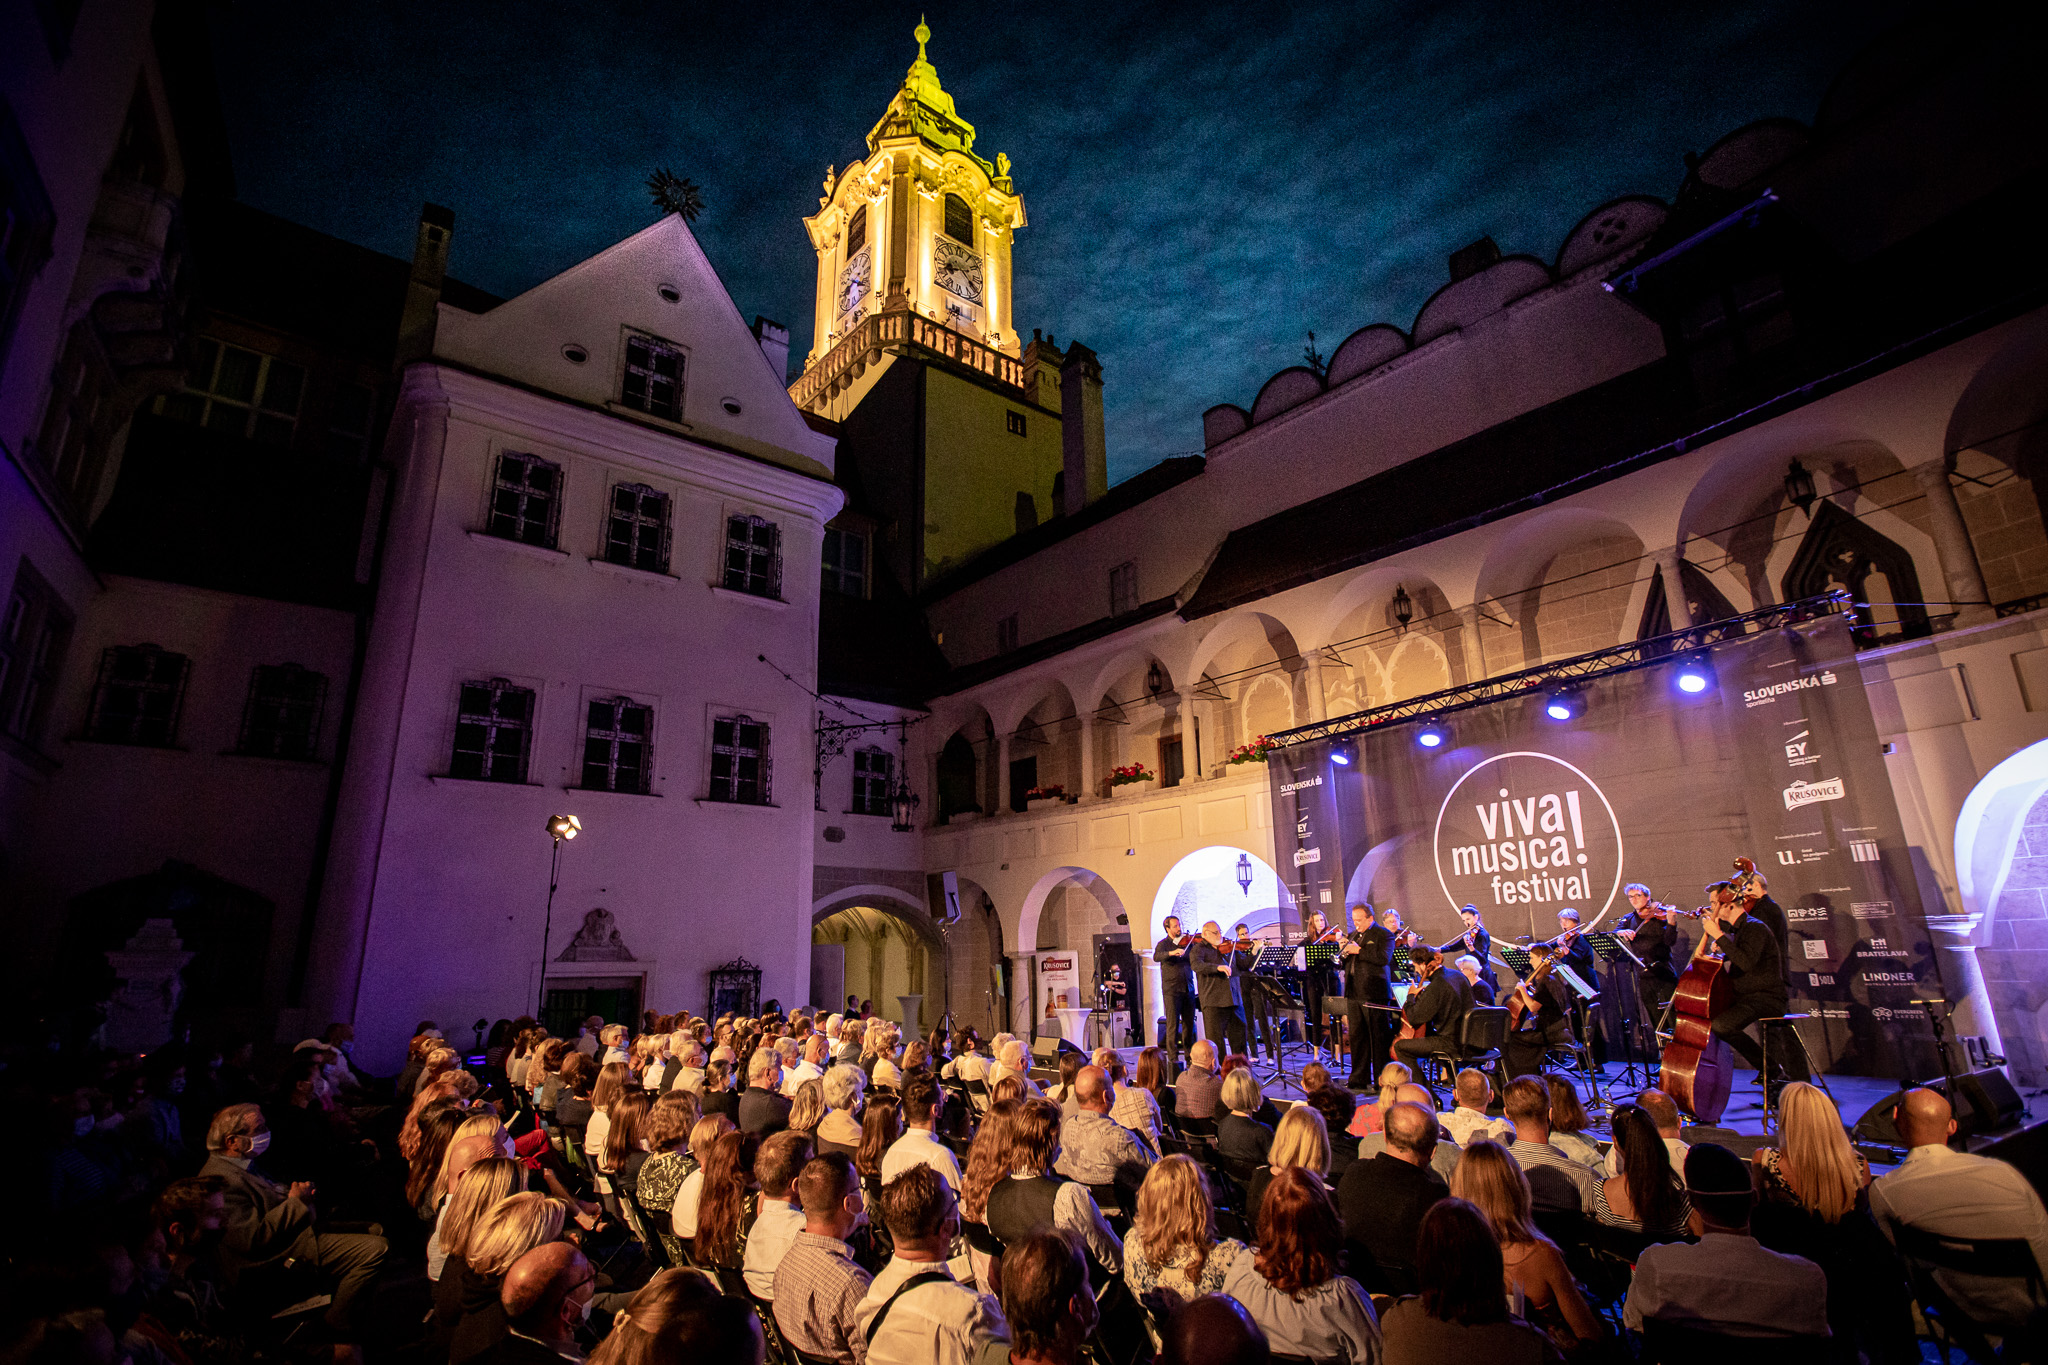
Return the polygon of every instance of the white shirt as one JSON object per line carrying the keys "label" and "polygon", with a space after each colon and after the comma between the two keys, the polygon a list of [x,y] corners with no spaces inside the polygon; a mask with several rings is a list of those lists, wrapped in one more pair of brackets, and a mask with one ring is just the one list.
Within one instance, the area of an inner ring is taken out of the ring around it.
{"label": "white shirt", "polygon": [[[1896,1169],[1875,1181],[1870,1190],[1870,1210],[1885,1234],[1896,1242],[1899,1222],[1937,1235],[1976,1239],[2024,1239],[2031,1244],[2037,1266],[2048,1276],[2048,1216],[2038,1195],[2018,1169],[2000,1160],[1954,1151],[1944,1146],[1916,1146]],[[1972,1317],[1988,1323],[2023,1318],[2030,1306],[2016,1284],[1936,1270],[1936,1282]]]}
{"label": "white shirt", "polygon": [[[930,1283],[919,1287],[895,1302],[881,1328],[867,1347],[866,1365],[971,1365],[990,1342],[1009,1342],[1009,1328],[995,1299],[956,1282],[949,1284]],[[893,1256],[873,1281],[856,1310],[856,1324],[863,1334],[876,1313],[910,1278],[932,1271],[953,1275],[945,1262],[915,1262]]]}
{"label": "white shirt", "polygon": [[755,1222],[748,1234],[743,1261],[743,1275],[751,1293],[765,1300],[772,1300],[775,1271],[794,1244],[796,1236],[804,1230],[807,1221],[801,1209],[784,1200],[773,1201],[763,1198]]}
{"label": "white shirt", "polygon": [[[1682,1178],[1686,1156],[1689,1151],[1689,1144],[1679,1138],[1665,1137],[1663,1140],[1669,1153],[1673,1171]],[[1605,1159],[1605,1169],[1608,1176],[1621,1175],[1619,1147],[1611,1147]]]}
{"label": "white shirt", "polygon": [[1771,1252],[1748,1235],[1709,1231],[1697,1244],[1673,1243],[1652,1245],[1641,1253],[1624,1305],[1624,1325],[1639,1331],[1647,1318],[1747,1337],[1828,1336],[1825,1274],[1816,1264],[1801,1257]]}
{"label": "white shirt", "polygon": [[610,1047],[603,1054],[601,1064],[620,1063],[629,1063],[629,1054],[622,1048]]}
{"label": "white shirt", "polygon": [[599,1109],[594,1111],[586,1126],[584,1145],[585,1153],[594,1156],[602,1151],[608,1134],[610,1121],[606,1110]]}
{"label": "white shirt", "polygon": [[642,1088],[651,1091],[658,1091],[665,1070],[671,1063],[665,1059],[656,1062],[649,1066],[643,1074]]}
{"label": "white shirt", "polygon": [[785,1097],[793,1097],[797,1089],[807,1080],[822,1077],[823,1072],[819,1067],[808,1061],[799,1061],[796,1065],[788,1069],[785,1074],[781,1092]]}
{"label": "white shirt", "polygon": [[1438,1115],[1441,1124],[1452,1136],[1460,1148],[1468,1146],[1475,1137],[1482,1137],[1505,1143],[1513,1141],[1513,1127],[1506,1120],[1489,1118],[1484,1112],[1461,1106],[1452,1111]]}
{"label": "white shirt", "polygon": [[977,1080],[986,1080],[989,1075],[989,1065],[987,1059],[977,1052],[960,1056],[948,1065],[953,1076],[962,1081]]}
{"label": "white shirt", "polygon": [[672,1225],[676,1237],[684,1239],[693,1239],[696,1235],[699,1206],[703,1182],[702,1168],[687,1175],[679,1189],[671,1210]]}
{"label": "white shirt", "polygon": [[906,1129],[903,1135],[885,1151],[881,1168],[881,1180],[885,1185],[913,1165],[924,1164],[935,1170],[956,1193],[960,1190],[963,1178],[956,1154],[935,1137],[930,1130],[914,1127]]}

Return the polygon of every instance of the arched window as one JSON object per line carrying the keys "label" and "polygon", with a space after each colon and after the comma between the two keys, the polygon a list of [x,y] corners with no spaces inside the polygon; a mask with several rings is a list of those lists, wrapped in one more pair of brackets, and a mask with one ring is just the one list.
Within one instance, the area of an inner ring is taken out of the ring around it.
{"label": "arched window", "polygon": [[849,222],[846,236],[845,255],[849,259],[863,248],[867,243],[867,207],[863,204],[853,215]]}
{"label": "arched window", "polygon": [[974,238],[974,215],[967,201],[958,194],[947,193],[944,203],[944,231],[947,236],[971,247],[975,245]]}
{"label": "arched window", "polygon": [[1924,607],[1912,557],[1905,548],[1824,498],[1816,504],[1810,527],[1785,574],[1782,585],[1785,601],[1795,601],[1835,589],[1846,589],[1857,602],[1870,604],[1856,612],[1861,623],[1853,632],[1859,647],[1904,638],[1917,638],[1931,633],[1931,623]]}

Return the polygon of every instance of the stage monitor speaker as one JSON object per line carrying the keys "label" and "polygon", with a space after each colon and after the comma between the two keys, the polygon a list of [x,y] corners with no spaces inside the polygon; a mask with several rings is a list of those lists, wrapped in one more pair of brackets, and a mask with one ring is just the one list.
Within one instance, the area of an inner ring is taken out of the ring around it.
{"label": "stage monitor speaker", "polygon": [[[1957,1078],[1958,1097],[1951,1099],[1959,1139],[1995,1132],[2018,1123],[2025,1113],[2024,1102],[2003,1070],[1994,1068],[1969,1072]],[[1898,1089],[1866,1111],[1852,1130],[1856,1139],[1896,1147],[1901,1141],[1892,1114],[1906,1092]],[[1924,1088],[1947,1094],[1946,1079],[1930,1081]]]}
{"label": "stage monitor speaker", "polygon": [[1031,1046],[1034,1062],[1043,1067],[1056,1067],[1059,1056],[1068,1053],[1086,1055],[1082,1050],[1063,1037],[1040,1037],[1032,1039]]}

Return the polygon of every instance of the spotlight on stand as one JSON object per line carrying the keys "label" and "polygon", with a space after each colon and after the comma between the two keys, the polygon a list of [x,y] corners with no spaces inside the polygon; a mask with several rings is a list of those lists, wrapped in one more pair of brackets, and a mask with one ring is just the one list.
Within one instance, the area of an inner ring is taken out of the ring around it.
{"label": "spotlight on stand", "polygon": [[1713,686],[1714,680],[1713,671],[1704,654],[1695,654],[1682,660],[1674,677],[1674,684],[1680,692],[1695,695],[1703,693]]}
{"label": "spotlight on stand", "polygon": [[536,1019],[544,1015],[546,994],[546,972],[547,952],[551,935],[552,905],[559,882],[559,869],[562,846],[566,841],[574,839],[582,828],[580,819],[573,815],[553,815],[548,818],[545,828],[552,841],[552,856],[543,932],[541,959],[543,966],[535,1015]]}
{"label": "spotlight on stand", "polygon": [[573,815],[556,815],[549,818],[546,828],[551,837],[558,842],[575,838],[582,828],[579,818]]}
{"label": "spotlight on stand", "polygon": [[1585,701],[1582,687],[1574,685],[1556,687],[1546,696],[1544,707],[1545,715],[1553,721],[1566,722],[1580,718],[1585,713]]}
{"label": "spotlight on stand", "polygon": [[1449,736],[1445,728],[1438,724],[1431,722],[1420,727],[1416,734],[1417,744],[1428,749],[1435,749],[1445,744]]}
{"label": "spotlight on stand", "polygon": [[1351,767],[1358,758],[1358,748],[1355,740],[1348,737],[1342,737],[1335,741],[1331,747],[1330,760],[1339,767]]}

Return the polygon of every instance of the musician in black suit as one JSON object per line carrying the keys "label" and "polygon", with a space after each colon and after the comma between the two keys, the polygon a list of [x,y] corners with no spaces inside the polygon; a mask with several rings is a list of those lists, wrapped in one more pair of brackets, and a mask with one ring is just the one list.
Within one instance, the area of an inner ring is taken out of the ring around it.
{"label": "musician in black suit", "polygon": [[1637,987],[1645,1018],[1653,1029],[1676,985],[1678,970],[1676,964],[1685,941],[1670,915],[1671,907],[1655,901],[1647,885],[1632,882],[1624,889],[1633,909],[1617,923],[1616,935],[1628,944],[1643,966],[1637,977]]}
{"label": "musician in black suit", "polygon": [[1412,990],[1401,1015],[1411,1028],[1422,1030],[1422,1036],[1395,1040],[1392,1050],[1396,1059],[1411,1062],[1429,1055],[1443,1058],[1454,1067],[1463,1054],[1461,1035],[1463,1023],[1472,1006],[1471,985],[1461,971],[1447,970],[1444,956],[1431,946],[1419,944],[1410,949],[1410,963],[1422,986]]}
{"label": "musician in black suit", "polygon": [[1165,1023],[1159,1042],[1170,1062],[1172,1074],[1177,1076],[1185,1066],[1188,1053],[1196,1039],[1194,975],[1188,954],[1190,945],[1184,947],[1182,923],[1178,916],[1169,915],[1164,922],[1164,935],[1154,947],[1153,954],[1161,976],[1161,1008]]}
{"label": "musician in black suit", "polygon": [[[1544,1056],[1550,1048],[1566,1045],[1570,1040],[1571,993],[1562,980],[1552,971],[1530,985],[1526,979],[1515,986],[1515,993],[1522,996],[1522,1008],[1516,1020],[1517,1026],[1506,1039],[1504,1054],[1509,1077],[1540,1073]],[[1529,948],[1531,978],[1553,956],[1551,945],[1538,942]]]}
{"label": "musician in black suit", "polygon": [[[1277,1056],[1276,1022],[1271,997],[1249,979],[1240,982],[1247,1019],[1248,1041],[1254,1052],[1264,1052],[1270,1059]],[[1248,925],[1239,923],[1234,931],[1238,960],[1249,974],[1257,963],[1259,947],[1250,934]]]}
{"label": "musician in black suit", "polygon": [[1238,978],[1244,963],[1234,944],[1224,941],[1219,923],[1210,920],[1203,925],[1201,939],[1191,947],[1189,957],[1197,982],[1205,1032],[1209,1041],[1228,1053],[1247,1054],[1242,988]]}
{"label": "musician in black suit", "polygon": [[1376,922],[1371,905],[1361,904],[1350,907],[1354,931],[1345,937],[1338,959],[1344,970],[1348,1025],[1351,1037],[1351,1073],[1346,1085],[1352,1090],[1371,1090],[1377,1088],[1376,1068],[1387,1058],[1390,1029],[1387,1011],[1366,1006],[1393,1006],[1393,997],[1389,972],[1393,943],[1392,932]]}
{"label": "musician in black suit", "polygon": [[[1765,921],[1750,913],[1747,901],[1732,893],[1717,893],[1710,915],[1702,921],[1709,942],[1720,952],[1732,992],[1731,1004],[1711,1020],[1712,1032],[1726,1040],[1762,1077],[1766,1073],[1763,1048],[1749,1036],[1747,1027],[1761,1018],[1785,1014],[1790,996],[1782,968],[1782,946]],[[1770,1050],[1770,1069],[1766,1083],[1773,1092],[1786,1081],[1786,1070],[1796,1073],[1790,1079],[1809,1080],[1803,1051],[1783,1033]],[[1791,1025],[1776,1025],[1781,1031]]]}
{"label": "musician in black suit", "polygon": [[1785,911],[1769,894],[1767,877],[1760,873],[1753,873],[1745,878],[1736,878],[1736,896],[1750,898],[1747,915],[1760,922],[1772,932],[1781,949],[1781,969],[1783,956],[1789,955],[1789,926]]}
{"label": "musician in black suit", "polygon": [[1479,975],[1486,982],[1490,992],[1497,992],[1499,988],[1490,954],[1491,936],[1476,905],[1466,904],[1459,912],[1464,927],[1462,933],[1448,942],[1437,946],[1439,951],[1454,961],[1460,956],[1469,954],[1475,957],[1480,965]]}
{"label": "musician in black suit", "polygon": [[[1556,941],[1562,963],[1576,973],[1596,995],[1600,989],[1597,959],[1591,946],[1581,932],[1581,919],[1578,910],[1566,906],[1557,913],[1560,931]],[[1604,1065],[1607,1056],[1604,1032],[1597,1018],[1584,1000],[1574,999],[1574,1025],[1592,1051],[1595,1062]]]}

